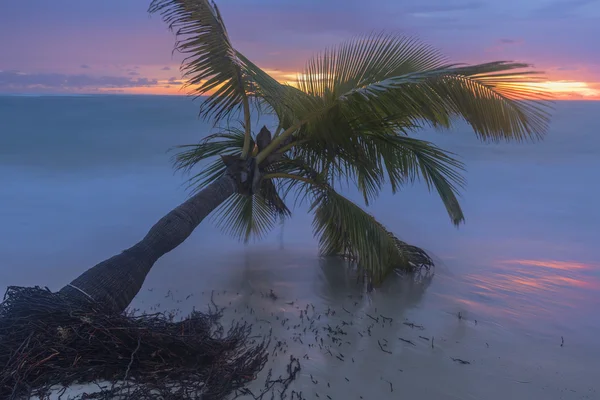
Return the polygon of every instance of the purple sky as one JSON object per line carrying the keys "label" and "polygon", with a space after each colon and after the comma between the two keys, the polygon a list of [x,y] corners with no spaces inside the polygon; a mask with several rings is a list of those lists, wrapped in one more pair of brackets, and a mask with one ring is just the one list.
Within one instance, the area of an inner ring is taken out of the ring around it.
{"label": "purple sky", "polygon": [[[546,72],[552,81],[566,80],[580,82],[570,86],[593,97],[600,96],[600,0],[372,0],[217,0],[235,47],[262,67],[281,79],[300,70],[309,56],[327,46],[373,30],[394,30],[417,36],[442,50],[456,62],[478,62],[507,59],[530,62]],[[159,93],[172,90],[179,85],[178,57],[172,58],[173,37],[159,17],[147,15],[148,0],[2,0],[0,4],[0,92],[90,92],[109,89],[117,91]]]}

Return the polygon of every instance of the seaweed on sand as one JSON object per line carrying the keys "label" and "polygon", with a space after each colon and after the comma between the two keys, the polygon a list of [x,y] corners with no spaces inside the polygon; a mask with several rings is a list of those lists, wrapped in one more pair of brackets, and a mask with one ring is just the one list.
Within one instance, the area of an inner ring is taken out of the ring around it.
{"label": "seaweed on sand", "polygon": [[221,313],[217,308],[206,313],[194,312],[185,319],[177,322],[163,313],[147,315],[117,314],[104,311],[100,305],[93,303],[75,303],[56,293],[40,288],[9,287],[0,306],[0,399],[20,399],[35,396],[43,399],[58,387],[63,392],[75,384],[92,384],[90,392],[77,395],[79,399],[101,398],[154,399],[220,399],[237,392],[254,379],[267,363],[267,338],[251,337],[251,325],[235,324],[226,333],[220,322]]}

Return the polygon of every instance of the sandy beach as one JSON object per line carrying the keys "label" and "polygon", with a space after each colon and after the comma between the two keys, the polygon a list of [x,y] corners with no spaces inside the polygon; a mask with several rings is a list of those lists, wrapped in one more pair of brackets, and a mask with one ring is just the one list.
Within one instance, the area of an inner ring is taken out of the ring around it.
{"label": "sandy beach", "polygon": [[[269,364],[250,388],[260,394],[268,370],[273,368],[273,376],[283,375],[292,355],[299,360],[301,371],[288,389],[288,397],[294,390],[306,399],[322,398],[341,399],[391,399],[406,396],[424,399],[596,399],[599,395],[594,366],[597,362],[597,349],[585,344],[580,333],[566,329],[562,335],[549,335],[547,326],[553,321],[540,318],[531,326],[537,316],[521,314],[521,323],[532,330],[520,329],[503,310],[493,310],[448,294],[460,287],[469,290],[467,281],[446,270],[444,266],[438,267],[434,277],[427,275],[416,280],[397,277],[370,295],[365,295],[356,284],[353,274],[342,269],[339,261],[321,259],[291,250],[272,250],[267,258],[256,249],[218,258],[221,281],[182,279],[177,288],[171,289],[164,276],[154,276],[132,306],[150,311],[173,311],[183,316],[195,307],[203,311],[213,298],[218,305],[224,307],[224,324],[234,320],[252,323],[257,334],[266,334],[272,329],[273,344]],[[194,270],[175,267],[167,273],[179,276],[194,276]]]}
{"label": "sandy beach", "polygon": [[[289,389],[301,392],[307,398],[330,395],[334,399],[391,399],[400,396],[428,399],[592,399],[600,395],[594,381],[594,367],[598,354],[580,341],[580,334],[564,332],[564,346],[560,337],[520,331],[510,324],[510,319],[447,294],[456,289],[460,279],[439,266],[433,279],[425,278],[416,282],[398,278],[370,296],[362,295],[352,274],[343,272],[338,262],[325,262],[312,258],[313,268],[307,268],[311,258],[282,250],[268,261],[262,257],[262,268],[249,268],[242,273],[237,284],[216,292],[215,301],[229,308],[228,317],[254,322],[261,332],[273,327],[274,338],[287,343],[287,352],[273,357],[272,362],[280,368],[289,361],[289,354],[298,357],[302,366],[301,377]],[[141,307],[155,299],[164,305],[164,300],[155,298],[149,290],[137,303]],[[206,292],[188,299],[187,303],[207,302],[210,294]],[[186,302],[185,297],[189,294],[181,287],[172,300]],[[329,327],[347,333],[327,335]],[[309,327],[315,318],[313,327],[318,329],[317,340]],[[277,301],[266,296],[271,290],[278,295]],[[322,337],[324,341],[323,348],[307,346],[320,343]],[[239,257],[252,259],[252,252]],[[522,318],[534,318],[523,314]],[[257,386],[263,385],[259,378]]]}

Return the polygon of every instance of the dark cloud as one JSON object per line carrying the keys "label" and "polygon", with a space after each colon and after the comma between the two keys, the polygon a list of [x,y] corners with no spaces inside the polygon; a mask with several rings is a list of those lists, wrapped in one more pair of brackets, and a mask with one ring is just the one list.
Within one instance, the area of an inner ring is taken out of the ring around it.
{"label": "dark cloud", "polygon": [[179,80],[175,77],[172,77],[168,79],[169,84],[183,84],[183,81]]}
{"label": "dark cloud", "polygon": [[128,81],[127,83],[129,84],[125,85],[120,85],[120,87],[126,87],[147,86],[153,86],[158,84],[158,81],[155,79],[142,78],[138,78],[137,80]]}
{"label": "dark cloud", "polygon": [[0,71],[0,91],[9,91],[35,89],[46,89],[66,91],[74,91],[86,89],[109,88],[119,88],[145,86],[155,86],[159,82],[155,79],[107,76],[97,77],[82,74],[74,75],[70,75],[54,73],[47,73],[27,74],[15,71]]}
{"label": "dark cloud", "polygon": [[79,67],[83,69],[89,69],[90,67],[89,65],[83,64]]}
{"label": "dark cloud", "polygon": [[132,71],[128,73],[128,75],[133,76],[139,76],[140,74],[138,72]]}
{"label": "dark cloud", "polygon": [[565,66],[563,67],[556,68],[558,69],[556,70],[563,71],[575,71],[579,69],[577,67]]}
{"label": "dark cloud", "polygon": [[160,69],[163,71],[167,71],[171,70],[171,68],[167,66],[164,67]]}
{"label": "dark cloud", "polygon": [[500,39],[500,43],[505,44],[517,44],[521,43],[521,40],[516,39],[512,39],[502,38],[504,39]]}

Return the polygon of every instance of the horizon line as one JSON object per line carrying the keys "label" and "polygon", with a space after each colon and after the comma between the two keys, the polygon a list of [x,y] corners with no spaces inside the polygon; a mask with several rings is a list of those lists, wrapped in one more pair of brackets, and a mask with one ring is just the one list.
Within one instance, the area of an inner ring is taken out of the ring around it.
{"label": "horizon line", "polygon": [[[99,92],[81,93],[66,93],[62,92],[42,93],[22,93],[0,92],[0,96],[7,97],[83,97],[96,96],[100,97],[117,96],[156,97],[167,97],[171,98],[182,97],[190,97],[194,100],[199,97],[209,97],[209,95],[198,96],[193,94],[158,93],[131,93],[109,92],[97,93]],[[521,99],[517,101],[531,101],[554,102],[600,102],[600,98],[576,98],[560,97],[545,100],[535,99]]]}

